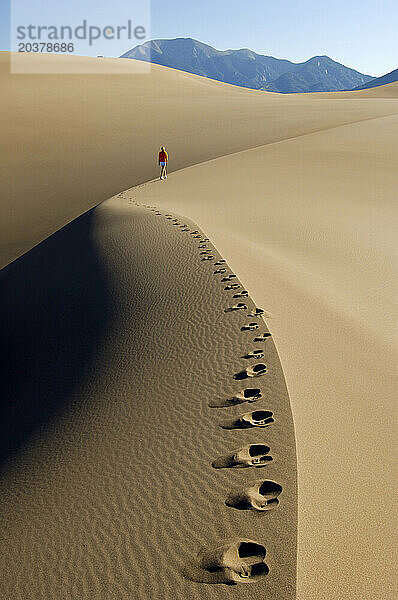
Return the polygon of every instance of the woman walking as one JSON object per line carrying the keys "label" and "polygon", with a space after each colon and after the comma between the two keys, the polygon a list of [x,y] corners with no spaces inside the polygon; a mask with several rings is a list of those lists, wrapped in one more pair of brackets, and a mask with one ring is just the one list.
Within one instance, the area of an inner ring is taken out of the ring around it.
{"label": "woman walking", "polygon": [[160,151],[159,154],[160,176],[160,180],[167,179],[167,172],[168,154],[166,151],[165,147],[162,146]]}

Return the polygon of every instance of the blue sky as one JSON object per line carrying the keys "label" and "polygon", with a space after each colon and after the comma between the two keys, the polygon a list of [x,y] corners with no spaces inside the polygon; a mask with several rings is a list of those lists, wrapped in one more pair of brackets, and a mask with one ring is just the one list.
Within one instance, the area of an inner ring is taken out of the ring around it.
{"label": "blue sky", "polygon": [[[201,0],[197,3],[185,0],[119,0],[101,3],[97,0],[70,0],[62,4],[51,0],[11,0],[15,14],[27,14],[36,5],[40,23],[68,24],[79,23],[84,17],[94,24],[122,25],[130,17],[134,25],[142,24],[136,10],[137,2],[150,7],[151,16],[149,38],[193,37],[221,49],[247,47],[257,52],[300,62],[318,54],[326,54],[336,60],[365,73],[381,75],[398,67],[398,0],[336,0],[332,2],[308,0]],[[78,54],[118,56],[137,44],[136,40],[121,39],[112,41],[100,40],[90,47],[88,42],[81,42]],[[5,50],[10,48],[9,34],[10,0],[0,0],[0,49]]]}

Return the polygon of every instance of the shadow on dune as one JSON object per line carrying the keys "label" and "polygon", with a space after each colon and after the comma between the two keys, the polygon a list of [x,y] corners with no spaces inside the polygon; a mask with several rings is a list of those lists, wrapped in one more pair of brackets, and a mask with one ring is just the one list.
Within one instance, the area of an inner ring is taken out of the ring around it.
{"label": "shadow on dune", "polygon": [[95,215],[90,211],[56,233],[0,272],[0,461],[1,465],[10,454],[21,448],[30,435],[39,427],[67,408],[71,394],[81,382],[90,364],[90,359],[101,340],[110,318],[110,303],[105,274],[96,254],[91,235]]}

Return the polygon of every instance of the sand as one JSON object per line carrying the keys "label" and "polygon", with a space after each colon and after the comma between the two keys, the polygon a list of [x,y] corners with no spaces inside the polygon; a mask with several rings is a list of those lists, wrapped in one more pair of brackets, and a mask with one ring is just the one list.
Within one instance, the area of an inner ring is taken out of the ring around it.
{"label": "sand", "polygon": [[[69,64],[75,69],[98,68],[98,75],[90,74],[10,75],[9,53],[0,52],[0,77],[2,92],[0,99],[1,130],[0,153],[7,159],[0,162],[2,187],[0,233],[1,245],[0,266],[4,266],[61,227],[100,202],[127,188],[152,179],[157,173],[156,155],[161,144],[168,145],[173,171],[217,157],[338,125],[396,113],[396,98],[373,98],[374,89],[338,95],[337,102],[332,95],[282,95],[243,89],[153,64],[150,76],[136,73],[142,63],[127,59],[106,59],[107,68],[113,62],[117,71],[115,75],[101,73],[105,59],[64,56],[27,54],[21,58],[38,68],[64,68]],[[382,89],[396,89],[393,84]]]}
{"label": "sand", "polygon": [[[267,330],[261,318],[247,317],[256,306],[245,297],[246,311],[224,312],[236,302],[215,270],[214,261],[203,261],[197,237],[148,210],[135,207],[124,198],[114,198],[64,228],[1,272],[2,293],[2,338],[10,343],[8,386],[1,393],[10,402],[2,421],[2,436],[14,450],[3,454],[4,470],[2,489],[2,598],[99,598],[243,598],[295,599],[297,516],[296,464],[294,430],[284,378],[272,338],[261,344],[252,342],[255,336]],[[211,583],[220,575],[199,568],[195,558],[204,546],[206,558],[221,543],[249,539],[265,546],[269,574],[264,581],[234,588]],[[259,479],[273,481],[283,488],[278,507],[263,513],[226,506],[226,499],[234,490],[253,486]],[[249,444],[267,444],[273,460],[260,467],[213,469],[211,462]],[[260,408],[273,412],[274,422],[267,428],[222,430],[220,422]],[[262,389],[261,400],[220,409],[207,406],[253,386]],[[234,375],[262,361],[242,358],[251,349],[263,348],[268,373],[258,378],[235,380]],[[258,331],[240,331],[250,321],[258,323]]]}
{"label": "sand", "polygon": [[[272,345],[264,361],[274,368],[260,380],[277,381],[260,408],[273,411],[276,422],[256,435],[256,443],[265,439],[277,460],[258,471],[283,485],[280,506],[261,516],[223,505],[231,479],[244,483],[247,469],[209,469],[210,462],[241,446],[229,447],[228,439],[250,442],[252,430],[222,430],[214,413],[227,410],[237,417],[256,405],[210,410],[207,400],[246,366],[240,338],[230,324],[241,319],[240,313],[224,313],[213,281],[200,279],[209,265],[199,260],[201,271],[192,271],[193,256],[187,248],[178,253],[175,229],[168,220],[128,203],[150,204],[192,220],[213,242],[259,307],[263,305],[287,381],[296,432],[299,489],[297,597],[301,600],[339,598],[395,598],[397,591],[392,566],[395,505],[393,485],[396,342],[393,338],[397,272],[393,234],[397,160],[398,84],[360,92],[287,96],[245,90],[156,66],[150,76],[116,75],[8,76],[8,54],[2,53],[2,147],[1,265],[22,257],[2,271],[2,328],[12,338],[8,348],[17,382],[10,381],[18,401],[5,409],[13,414],[11,436],[19,446],[3,464],[5,598],[221,597],[294,597],[295,474],[293,429],[282,373]],[[200,544],[226,536],[253,539],[267,546],[268,583],[234,587],[191,582],[183,576]],[[134,187],[156,176],[155,154],[161,142],[167,145],[172,158],[170,179]],[[111,200],[80,219],[76,217],[127,187],[125,198]],[[56,56],[27,56],[25,60],[56,61]],[[33,250],[27,251],[72,220],[71,224]],[[63,57],[81,64],[94,59]]]}
{"label": "sand", "polygon": [[299,487],[298,599],[396,598],[397,590],[394,562],[396,539],[393,533],[397,512],[396,483],[397,297],[396,211],[398,115],[341,127],[258,148],[187,169],[171,175],[167,182],[154,183],[131,191],[131,198],[189,215],[204,228],[258,303],[269,313],[267,321],[279,351],[290,394],[296,431]]}

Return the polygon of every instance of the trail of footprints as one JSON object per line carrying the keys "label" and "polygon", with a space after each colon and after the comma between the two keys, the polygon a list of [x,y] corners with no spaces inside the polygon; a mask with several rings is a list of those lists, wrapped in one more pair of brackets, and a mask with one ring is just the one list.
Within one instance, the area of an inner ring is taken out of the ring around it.
{"label": "trail of footprints", "polygon": [[[198,566],[208,574],[206,582],[233,585],[240,583],[253,583],[266,576],[270,570],[265,562],[266,550],[264,546],[252,540],[242,539],[234,539],[202,550],[197,557]],[[190,230],[187,224],[181,222],[169,214],[164,217],[185,233],[189,233],[194,240],[199,240],[198,247],[200,261],[211,263],[214,276],[220,276],[220,282],[226,292],[233,292],[231,305],[224,309],[224,313],[233,313],[241,311],[249,320],[240,327],[241,333],[257,331],[252,343],[265,343],[271,334],[267,332],[257,332],[260,328],[259,318],[264,314],[264,310],[257,308],[249,313],[246,303],[236,301],[248,297],[248,292],[242,289],[235,274],[229,273],[225,259],[216,259],[214,251],[208,247],[209,239],[203,237],[198,230]],[[232,509],[262,512],[270,511],[278,506],[283,487],[274,481],[259,478],[231,491],[226,497],[225,504]],[[273,460],[270,447],[260,443],[252,443],[230,451],[214,459],[211,467],[215,469],[238,469],[262,468]],[[275,422],[273,412],[263,409],[258,409],[246,412],[236,417],[225,418],[219,424],[220,428],[227,430],[241,430],[253,428],[267,428]],[[213,409],[223,409],[246,403],[254,403],[262,398],[261,388],[245,387],[229,398],[224,398],[210,401],[208,406]],[[261,362],[256,362],[231,375],[236,382],[263,376],[267,373],[267,366]],[[250,348],[242,358],[251,362],[264,358],[264,349]],[[163,214],[154,207],[144,206],[159,216]]]}

